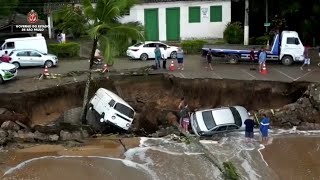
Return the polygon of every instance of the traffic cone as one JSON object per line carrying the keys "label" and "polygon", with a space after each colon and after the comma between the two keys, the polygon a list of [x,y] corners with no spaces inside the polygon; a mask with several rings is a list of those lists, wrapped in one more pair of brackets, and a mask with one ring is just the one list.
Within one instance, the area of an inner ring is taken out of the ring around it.
{"label": "traffic cone", "polygon": [[267,74],[267,70],[266,65],[267,64],[263,63],[261,74]]}
{"label": "traffic cone", "polygon": [[49,74],[47,66],[45,66],[43,74],[46,76],[47,76],[51,75]]}
{"label": "traffic cone", "polygon": [[104,73],[109,71],[108,70],[107,64],[104,64],[102,72]]}
{"label": "traffic cone", "polygon": [[171,71],[174,71],[175,70],[175,66],[173,61],[171,61],[171,63],[169,67],[170,72]]}

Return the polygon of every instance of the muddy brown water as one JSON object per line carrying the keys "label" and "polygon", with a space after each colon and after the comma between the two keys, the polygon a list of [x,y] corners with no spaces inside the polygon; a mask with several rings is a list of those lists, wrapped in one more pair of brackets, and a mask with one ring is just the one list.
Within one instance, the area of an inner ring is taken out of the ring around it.
{"label": "muddy brown water", "polygon": [[320,137],[309,137],[293,136],[289,137],[288,136],[282,137],[275,138],[271,144],[266,146],[266,148],[262,150],[262,154],[269,165],[275,172],[279,177],[279,179],[288,180],[316,180],[320,179],[320,160],[319,162],[320,154]]}
{"label": "muddy brown water", "polygon": [[[263,108],[278,108],[289,103],[295,102],[306,90],[308,83],[298,82],[292,83],[261,81],[245,81],[220,79],[184,79],[173,77],[166,75],[151,75],[147,76],[118,76],[110,77],[110,80],[93,80],[90,92],[90,98],[98,88],[102,87],[116,92],[132,105],[141,116],[134,122],[137,127],[152,131],[157,130],[158,126],[163,124],[162,111],[167,110],[171,111],[177,110],[177,106],[181,97],[186,97],[188,103],[191,109],[209,107],[216,107],[232,105],[241,105],[245,107],[249,110],[255,110]],[[27,93],[11,93],[0,94],[0,102],[1,106],[22,114],[30,120],[28,124],[32,125],[48,123],[55,120],[67,110],[72,108],[81,106],[83,97],[85,82],[79,82]]]}

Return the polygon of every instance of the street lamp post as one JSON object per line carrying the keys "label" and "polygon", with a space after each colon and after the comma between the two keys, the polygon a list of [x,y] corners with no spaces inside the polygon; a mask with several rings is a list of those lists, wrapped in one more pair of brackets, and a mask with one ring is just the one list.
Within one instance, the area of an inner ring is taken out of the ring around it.
{"label": "street lamp post", "polygon": [[249,45],[249,0],[245,0],[245,13],[244,28],[244,45]]}

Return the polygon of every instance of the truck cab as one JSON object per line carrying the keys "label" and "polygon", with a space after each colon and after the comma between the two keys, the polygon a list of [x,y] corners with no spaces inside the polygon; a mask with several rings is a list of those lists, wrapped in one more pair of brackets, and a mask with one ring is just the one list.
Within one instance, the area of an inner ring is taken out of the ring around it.
{"label": "truck cab", "polygon": [[[293,31],[283,31],[281,34],[280,53],[279,59],[281,60],[284,65],[290,65],[294,62],[304,61],[304,47],[299,37],[297,32]],[[273,54],[279,53],[275,51]]]}

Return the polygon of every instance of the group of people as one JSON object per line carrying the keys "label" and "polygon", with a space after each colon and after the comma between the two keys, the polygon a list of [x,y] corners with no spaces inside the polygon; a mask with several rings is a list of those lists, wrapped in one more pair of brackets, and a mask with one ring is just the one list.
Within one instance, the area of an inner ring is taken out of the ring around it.
{"label": "group of people", "polygon": [[[167,47],[161,48],[157,44],[155,51],[154,49],[155,57],[155,66],[157,69],[161,69],[161,59],[162,61],[162,67],[163,69],[167,69],[166,62],[168,58],[168,56]],[[178,70],[184,70],[184,51],[179,47],[177,51],[176,57],[178,62]]]}
{"label": "group of people", "polygon": [[257,125],[261,126],[259,127],[262,139],[262,143],[265,144],[268,142],[268,134],[270,122],[270,119],[265,115],[267,114],[263,114],[260,123],[256,123],[256,121],[254,121],[254,118],[251,114],[248,120],[247,118],[244,122],[245,126],[245,137],[247,141],[251,141],[254,137],[254,127]]}

